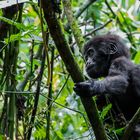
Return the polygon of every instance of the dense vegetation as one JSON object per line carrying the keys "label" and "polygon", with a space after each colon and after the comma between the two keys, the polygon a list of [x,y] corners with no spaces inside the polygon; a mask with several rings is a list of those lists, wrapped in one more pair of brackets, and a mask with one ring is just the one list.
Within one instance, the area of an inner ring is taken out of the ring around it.
{"label": "dense vegetation", "polygon": [[[80,99],[73,91],[74,82],[79,81],[84,79],[77,65],[79,66],[82,72],[86,75],[84,68],[84,61],[82,57],[82,47],[84,43],[94,36],[99,34],[114,33],[122,37],[131,51],[133,62],[140,65],[140,2],[137,0],[131,0],[127,1],[123,0],[71,0],[73,1],[67,0],[49,0],[51,7],[43,0],[39,4],[36,0],[31,0],[26,3],[5,8],[0,10],[0,139],[16,139],[21,140],[25,139],[68,140],[66,139],[73,140],[88,140],[96,139],[92,129],[93,127],[91,120],[87,117],[86,113],[90,113],[84,99],[81,103]],[[117,130],[112,127],[105,131],[110,139],[117,140],[118,138],[117,134],[121,133],[122,129]],[[106,115],[109,111],[111,107],[110,103],[99,113],[103,122]],[[71,51],[73,55],[66,53]],[[77,64],[73,61],[73,56],[77,63]],[[85,105],[85,110],[83,107],[82,103]]]}

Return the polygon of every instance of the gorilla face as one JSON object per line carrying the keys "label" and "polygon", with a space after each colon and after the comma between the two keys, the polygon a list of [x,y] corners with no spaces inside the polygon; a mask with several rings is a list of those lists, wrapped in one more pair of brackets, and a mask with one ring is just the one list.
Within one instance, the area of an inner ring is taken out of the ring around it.
{"label": "gorilla face", "polygon": [[87,43],[84,47],[84,56],[86,63],[86,70],[88,75],[92,78],[106,77],[108,74],[109,69],[112,61],[115,59],[120,57],[123,56],[127,58],[129,58],[129,51],[128,49],[118,36],[114,35],[107,35],[103,36],[99,36],[95,37],[89,41]]}
{"label": "gorilla face", "polygon": [[94,46],[94,44],[90,46],[88,46],[88,49],[84,52],[84,56],[86,63],[86,71],[88,75],[92,78],[97,78],[105,76],[109,73],[108,72],[110,61],[109,63],[110,58],[108,54],[105,53],[105,48],[103,49],[102,50],[103,46],[102,47],[96,46]]}

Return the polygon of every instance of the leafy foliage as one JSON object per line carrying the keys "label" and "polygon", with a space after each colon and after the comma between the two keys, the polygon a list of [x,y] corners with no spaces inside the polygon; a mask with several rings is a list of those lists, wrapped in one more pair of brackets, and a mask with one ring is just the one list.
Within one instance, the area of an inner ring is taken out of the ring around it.
{"label": "leafy foliage", "polygon": [[[19,124],[17,129],[19,130],[18,138],[26,136],[29,128],[29,124],[35,100],[34,99],[37,89],[37,85],[40,73],[41,63],[43,59],[42,52],[43,54],[43,44],[40,13],[40,9],[36,1],[31,1],[28,3],[24,4],[22,18],[22,23],[19,22],[14,19],[12,20],[2,16],[2,12],[1,12],[0,20],[14,26],[20,31],[16,33],[7,32],[10,33],[2,39],[0,34],[0,43],[4,41],[4,45],[0,45],[0,56],[2,55],[0,62],[0,88],[1,92],[0,97],[0,115],[2,116],[4,105],[4,95],[15,93],[19,96],[19,94],[26,99],[25,104],[24,113],[20,121],[17,115],[17,119]],[[48,96],[50,86],[47,82],[50,73],[48,70],[48,66],[52,66],[51,61],[53,51],[52,51],[55,46],[54,42],[50,36],[49,38],[47,51],[49,59],[49,63],[45,62],[45,66],[41,83],[39,100],[35,122],[33,125],[32,139],[43,139],[46,137],[48,112],[51,112],[50,119],[50,139],[62,140],[65,139],[74,139],[76,138],[81,140],[93,138],[93,132],[91,132],[89,122],[78,97],[73,92],[73,83],[56,49],[54,50],[53,67],[53,72],[52,87],[51,91],[52,97]],[[76,19],[84,37],[85,41],[89,40],[92,36],[107,33],[115,33],[121,36],[129,47],[130,47],[132,55],[132,59],[135,63],[140,64],[140,52],[139,48],[140,42],[140,2],[137,0],[124,1],[124,0],[117,1],[113,0],[108,0],[106,1],[100,0],[93,3]],[[7,51],[11,44],[16,42],[19,43],[18,57],[17,58],[14,91],[7,87],[6,79],[12,68],[12,66],[8,67],[8,72],[6,73],[5,65],[7,65],[6,59],[9,55],[13,61],[14,57]],[[68,22],[63,9],[64,9],[62,4],[62,14],[56,13],[57,16],[63,21],[62,25],[67,28],[64,32],[71,49],[74,53],[75,58],[85,75],[83,58],[81,52],[76,44],[70,28],[65,26]],[[74,16],[79,11],[82,4],[88,2],[81,0],[73,0],[72,5]],[[111,103],[105,107],[101,113],[101,119],[104,120],[111,108]],[[1,118],[0,119],[0,140],[5,134],[2,125]],[[43,30],[46,30],[47,26],[43,18]],[[114,133],[121,133],[123,128],[119,130]],[[48,100],[52,103],[48,106]],[[107,23],[107,25],[103,25]]]}

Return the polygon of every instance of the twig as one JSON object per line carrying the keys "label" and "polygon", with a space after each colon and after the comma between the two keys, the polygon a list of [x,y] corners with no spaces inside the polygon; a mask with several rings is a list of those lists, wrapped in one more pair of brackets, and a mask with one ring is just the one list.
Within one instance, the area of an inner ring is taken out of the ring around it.
{"label": "twig", "polygon": [[89,7],[92,3],[96,1],[97,0],[88,0],[83,3],[85,4],[82,4],[82,5],[79,9],[75,15],[76,19],[77,18]]}
{"label": "twig", "polygon": [[127,126],[126,127],[125,132],[124,130],[124,135],[123,135],[121,140],[128,140],[130,137],[137,123],[138,124],[140,121],[140,106],[137,111],[129,122]]}
{"label": "twig", "polygon": [[59,96],[66,85],[68,81],[70,75],[67,76],[69,77],[67,77],[65,82],[61,88],[56,96],[51,103],[49,107],[48,105],[48,110],[50,106],[53,106],[51,105],[55,102],[53,101],[57,101],[56,100]]}
{"label": "twig", "polygon": [[[46,129],[46,139],[49,140],[50,140],[50,130],[51,118],[50,120],[51,116],[51,109],[52,105],[51,107],[52,101],[51,100],[47,100],[47,106],[49,106],[49,108],[47,112],[46,113],[47,126]],[[49,88],[48,91],[49,89],[48,94],[48,98],[52,99],[52,89],[53,75],[54,60],[54,47],[52,47],[52,51],[51,54],[52,52],[51,57],[51,62],[50,66],[51,64],[50,78]]]}
{"label": "twig", "polygon": [[[112,19],[108,21],[103,25],[93,30],[89,33],[85,35],[84,34],[84,38],[89,36],[93,34],[97,31],[103,29],[106,25],[107,27],[107,23],[108,25],[111,21],[112,23]],[[76,43],[75,41],[71,46],[73,47]]]}
{"label": "twig", "polygon": [[[37,87],[36,90],[35,99],[33,100],[35,100],[32,112],[31,119],[29,125],[29,127],[27,137],[28,140],[30,139],[31,135],[34,122],[37,110],[38,103],[39,99],[41,83],[42,78],[44,70],[45,63],[46,53],[46,49],[44,44],[43,52],[42,61],[40,71],[38,77]],[[49,38],[49,34],[45,37],[48,39]],[[47,42],[48,44],[48,40],[46,40]]]}
{"label": "twig", "polygon": [[89,36],[96,32],[97,31],[102,29],[110,23],[112,22],[112,19],[110,19],[110,20],[106,22],[106,23],[99,27],[93,30],[89,33],[83,36],[85,37]]}

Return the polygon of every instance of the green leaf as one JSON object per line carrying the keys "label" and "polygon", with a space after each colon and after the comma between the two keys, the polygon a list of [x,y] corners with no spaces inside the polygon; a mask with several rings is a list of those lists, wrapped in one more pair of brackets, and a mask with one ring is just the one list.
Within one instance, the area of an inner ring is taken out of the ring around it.
{"label": "green leaf", "polygon": [[63,136],[61,132],[60,131],[56,131],[57,137],[61,140],[63,140]]}
{"label": "green leaf", "polygon": [[112,104],[108,104],[103,110],[101,113],[101,117],[103,120],[108,113],[112,107]]}
{"label": "green leaf", "polygon": [[134,61],[136,64],[140,64],[140,51],[138,51],[134,59]]}
{"label": "green leaf", "polygon": [[6,140],[6,137],[3,137],[5,136],[0,134],[0,140]]}
{"label": "green leaf", "polygon": [[19,34],[14,34],[10,35],[10,38],[5,38],[5,43],[8,44],[8,43],[16,41],[21,39],[22,35],[21,37],[21,33],[17,33]]}
{"label": "green leaf", "polygon": [[19,23],[7,18],[0,16],[0,20],[1,20],[7,23],[15,26],[20,30],[20,29],[25,30],[26,28],[26,26],[22,25],[24,24]]}
{"label": "green leaf", "polygon": [[124,127],[120,128],[115,130],[116,134],[121,135],[122,135],[123,131],[124,131]]}

